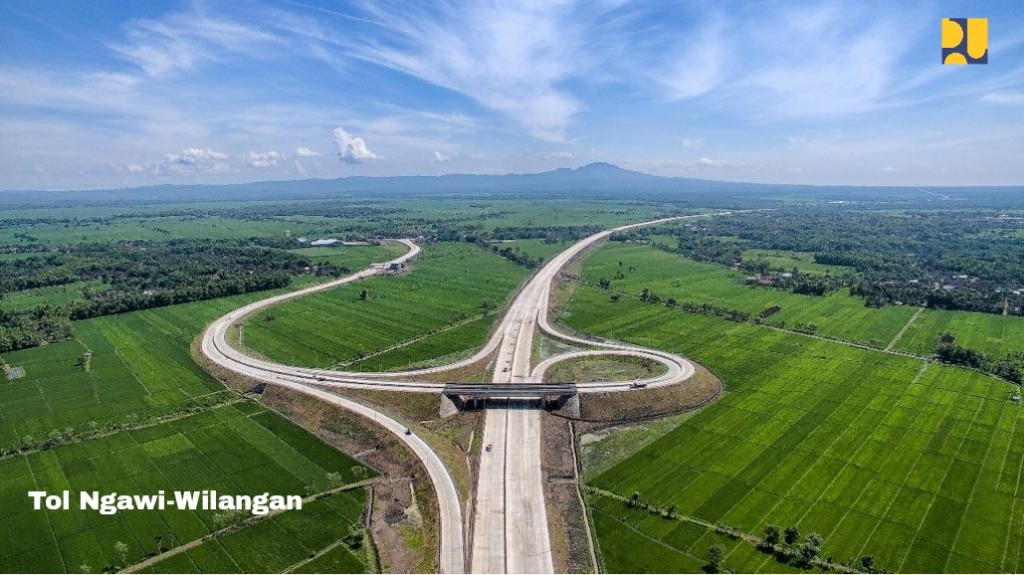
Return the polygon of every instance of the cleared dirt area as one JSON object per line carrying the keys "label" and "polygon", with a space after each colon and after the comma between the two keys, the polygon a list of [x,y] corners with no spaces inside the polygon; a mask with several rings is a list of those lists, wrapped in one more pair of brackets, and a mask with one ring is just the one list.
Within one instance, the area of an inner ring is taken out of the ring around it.
{"label": "cleared dirt area", "polygon": [[595,569],[590,548],[588,524],[580,499],[577,473],[573,450],[573,439],[569,421],[545,412],[541,417],[542,467],[544,482],[544,492],[554,569],[556,573],[594,573]]}
{"label": "cleared dirt area", "polygon": [[377,550],[379,563],[391,572],[436,572],[439,535],[437,500],[426,473],[418,459],[393,435],[364,418],[343,409],[279,386],[267,386],[261,402],[314,433],[328,443],[379,471],[383,477],[374,486],[368,527]]}

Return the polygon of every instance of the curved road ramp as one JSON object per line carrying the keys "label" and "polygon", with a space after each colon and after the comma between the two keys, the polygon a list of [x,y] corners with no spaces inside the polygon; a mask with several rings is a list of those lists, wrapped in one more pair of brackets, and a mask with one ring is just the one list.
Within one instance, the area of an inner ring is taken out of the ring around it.
{"label": "curved road ramp", "polygon": [[[226,338],[230,326],[252,314],[280,302],[377,275],[392,264],[404,265],[417,255],[420,248],[410,240],[400,240],[410,251],[384,266],[374,267],[337,280],[276,296],[238,308],[213,322],[203,334],[201,350],[212,362],[245,376],[293,389],[370,418],[402,440],[423,463],[438,498],[440,523],[439,569],[443,573],[466,572],[468,550],[472,573],[552,573],[553,567],[541,473],[540,409],[522,409],[523,403],[512,399],[571,393],[570,389],[541,384],[546,370],[560,361],[594,355],[635,355],[664,364],[667,372],[647,380],[599,382],[573,386],[577,393],[624,391],[638,387],[658,387],[683,383],[694,374],[694,365],[678,355],[615,342],[584,338],[560,332],[548,323],[548,307],[553,279],[573,258],[617,232],[677,220],[725,213],[674,217],[617,227],[587,237],[551,259],[515,296],[490,340],[472,357],[447,365],[426,369],[381,373],[349,372],[288,366],[254,358],[232,347]],[[324,390],[329,387],[446,394],[456,391],[448,384],[425,381],[423,375],[448,372],[490,358],[493,363],[492,393],[477,384],[465,396],[513,398],[500,405],[486,404],[483,443],[492,449],[481,455],[474,508],[472,544],[467,548],[465,540],[467,531],[461,503],[452,477],[439,456],[418,435],[405,433],[405,425],[374,409]],[[533,338],[538,331],[558,340],[591,349],[555,355],[532,366]]]}

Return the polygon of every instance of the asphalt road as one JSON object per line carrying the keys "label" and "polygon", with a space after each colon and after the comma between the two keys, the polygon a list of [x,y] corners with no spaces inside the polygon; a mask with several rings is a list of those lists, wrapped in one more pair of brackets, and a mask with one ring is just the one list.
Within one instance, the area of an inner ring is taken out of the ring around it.
{"label": "asphalt road", "polygon": [[[493,446],[492,451],[483,453],[477,490],[473,539],[472,572],[477,573],[552,573],[553,567],[543,488],[539,410],[511,407],[487,410],[484,433],[485,443]],[[593,234],[552,258],[519,293],[510,307],[496,336],[501,335],[492,381],[496,383],[535,383],[541,381],[545,370],[558,361],[591,355],[637,355],[663,362],[668,368],[668,373],[645,381],[650,386],[679,384],[694,374],[694,367],[688,360],[674,354],[596,339],[587,339],[559,332],[550,325],[547,317],[552,283],[559,272],[576,256],[615,233],[680,219],[676,217],[623,226]],[[538,329],[556,339],[599,349],[562,354],[544,361],[531,370],[533,339]],[[583,391],[629,390],[631,382],[602,382],[578,386]],[[504,481],[497,481],[494,474],[504,474]]]}
{"label": "asphalt road", "polygon": [[[558,361],[591,355],[637,355],[665,363],[668,373],[643,381],[649,386],[671,385],[684,382],[695,372],[692,364],[680,356],[630,345],[561,333],[549,325],[547,317],[552,281],[571,259],[614,233],[680,219],[706,216],[682,216],[622,226],[589,236],[553,258],[521,289],[488,342],[474,356],[445,366],[400,372],[368,373],[293,367],[254,358],[232,347],[226,338],[230,327],[247,316],[278,303],[377,275],[380,269],[371,268],[337,280],[261,300],[235,310],[214,321],[204,333],[201,347],[204,355],[218,365],[247,376],[300,391],[366,416],[398,436],[423,462],[439,499],[441,532],[440,571],[446,573],[465,572],[465,530],[458,493],[450,474],[439,457],[416,434],[405,435],[405,425],[364,405],[333,394],[323,388],[338,387],[428,393],[439,393],[444,384],[416,380],[417,376],[448,371],[494,356],[494,383],[529,383],[542,381],[544,371]],[[511,404],[503,408],[487,410],[483,441],[493,449],[482,454],[477,486],[471,571],[485,573],[549,573],[553,571],[541,469],[540,412]],[[531,368],[533,337],[538,330],[562,341],[591,348],[550,358]],[[578,386],[581,393],[630,389],[631,382],[600,382]],[[416,256],[421,249],[409,240],[400,240],[410,251],[390,262],[407,262]]]}
{"label": "asphalt road", "polygon": [[[392,418],[369,407],[315,387],[320,381],[318,376],[307,374],[304,370],[253,359],[232,348],[226,341],[226,333],[231,324],[252,313],[280,302],[369,277],[378,273],[377,269],[370,269],[334,281],[259,301],[231,312],[212,323],[203,334],[202,347],[203,354],[219,365],[246,376],[292,389],[344,408],[370,419],[399,438],[423,464],[435,491],[439,504],[440,537],[439,570],[443,573],[465,573],[464,525],[459,494],[445,464],[423,439],[414,434],[405,434],[406,426]],[[393,262],[404,262],[416,256],[421,249],[409,240],[400,240],[411,249]]]}

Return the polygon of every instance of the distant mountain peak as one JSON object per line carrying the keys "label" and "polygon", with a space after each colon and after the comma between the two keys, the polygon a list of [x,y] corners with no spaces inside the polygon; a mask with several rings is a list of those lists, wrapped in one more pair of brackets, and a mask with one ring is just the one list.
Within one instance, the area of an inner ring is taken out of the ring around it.
{"label": "distant mountain peak", "polygon": [[603,171],[611,171],[624,172],[629,171],[607,162],[595,162],[579,167],[575,171],[579,172],[584,171],[588,172]]}

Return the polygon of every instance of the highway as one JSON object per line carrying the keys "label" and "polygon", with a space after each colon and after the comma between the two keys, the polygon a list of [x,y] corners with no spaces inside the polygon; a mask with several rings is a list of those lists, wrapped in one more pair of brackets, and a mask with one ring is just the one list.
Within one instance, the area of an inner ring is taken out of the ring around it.
{"label": "highway", "polygon": [[[425,369],[382,373],[350,372],[288,366],[252,357],[231,346],[227,338],[230,327],[252,314],[278,303],[380,274],[376,266],[341,279],[260,300],[229,312],[209,325],[201,341],[202,353],[217,365],[255,379],[281,385],[346,408],[370,418],[399,437],[425,465],[440,505],[441,546],[438,563],[441,573],[464,573],[466,564],[465,529],[460,500],[451,477],[440,458],[417,435],[404,435],[405,425],[366,406],[330,393],[325,388],[337,387],[440,394],[445,384],[416,380],[422,375],[448,372],[493,356],[493,383],[540,383],[546,369],[559,361],[592,355],[636,355],[666,364],[666,374],[639,381],[649,387],[684,383],[694,372],[693,364],[678,355],[624,344],[561,333],[547,322],[552,281],[573,258],[617,232],[681,219],[728,214],[724,213],[674,217],[622,226],[590,235],[548,261],[516,295],[491,338],[474,356],[448,365]],[[493,450],[482,453],[475,500],[471,570],[480,573],[549,573],[553,571],[541,470],[540,411],[522,408],[512,401],[507,407],[486,410],[483,442]],[[589,349],[561,354],[531,367],[533,339],[538,330],[556,339]],[[580,393],[629,390],[634,382],[609,381],[578,385]],[[421,249],[410,240],[400,240],[410,251],[387,264],[409,262]]]}
{"label": "highway", "polygon": [[[517,408],[486,409],[484,442],[493,446],[491,452],[482,453],[476,498],[471,568],[474,573],[552,573],[553,566],[545,506],[543,485],[539,410]],[[550,325],[547,317],[552,283],[556,276],[573,258],[615,233],[694,216],[684,216],[622,226],[591,235],[554,257],[534,276],[513,301],[497,333],[501,335],[492,381],[496,383],[539,383],[545,370],[558,361],[590,355],[640,355],[667,364],[669,373],[646,381],[650,385],[669,385],[683,382],[694,373],[694,366],[684,358],[668,353],[600,340],[585,339],[559,332]],[[531,369],[534,334],[539,330],[552,337],[570,343],[600,349],[562,354],[544,361],[535,370]],[[628,390],[632,382],[606,382],[598,385],[578,385],[581,392],[593,391]]]}

